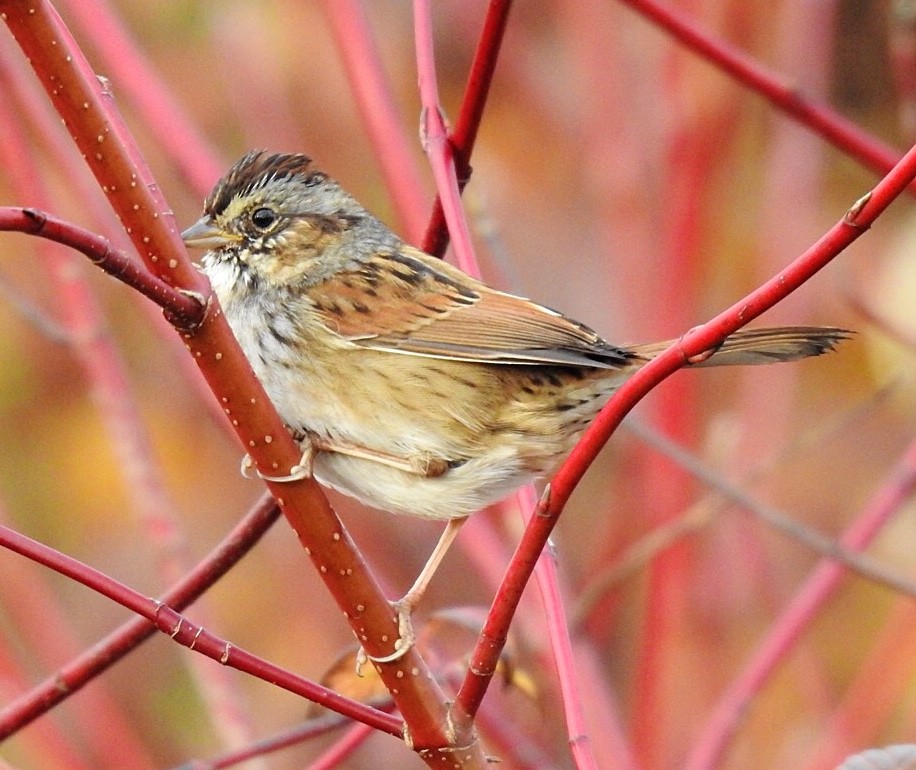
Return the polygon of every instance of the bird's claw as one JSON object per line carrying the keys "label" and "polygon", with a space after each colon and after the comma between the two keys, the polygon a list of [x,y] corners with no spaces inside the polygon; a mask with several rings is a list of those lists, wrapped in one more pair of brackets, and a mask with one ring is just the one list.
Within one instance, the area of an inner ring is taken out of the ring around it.
{"label": "bird's claw", "polygon": [[287,475],[275,476],[262,473],[256,466],[250,455],[246,453],[241,461],[240,474],[247,479],[256,478],[266,481],[281,483],[287,483],[309,478],[311,474],[311,464],[312,450],[308,449],[303,455],[299,462],[291,467]]}
{"label": "bird's claw", "polygon": [[360,676],[363,667],[367,661],[379,664],[393,663],[403,657],[415,644],[416,638],[410,617],[413,607],[402,599],[391,604],[396,611],[398,620],[398,638],[394,643],[394,652],[384,656],[373,656],[368,654],[363,647],[358,650],[356,661],[356,674]]}

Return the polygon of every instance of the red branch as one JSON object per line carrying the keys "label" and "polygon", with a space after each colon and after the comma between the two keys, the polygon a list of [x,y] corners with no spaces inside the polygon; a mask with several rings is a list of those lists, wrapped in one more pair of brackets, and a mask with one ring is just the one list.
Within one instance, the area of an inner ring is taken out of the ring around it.
{"label": "red branch", "polygon": [[104,271],[142,294],[164,309],[173,323],[180,329],[194,329],[201,323],[206,308],[198,298],[179,291],[153,275],[122,252],[115,250],[106,238],[33,208],[0,207],[0,231],[16,231],[37,236],[71,247],[88,257],[90,261]]}
{"label": "red branch", "polygon": [[[439,106],[430,7],[426,0],[415,0],[414,7],[418,77],[423,110],[422,136],[439,192],[437,206],[448,225],[448,232],[454,237],[458,265],[472,275],[480,275],[460,197],[461,190],[469,172],[468,161],[487,94],[509,9],[509,3],[492,2],[462,107],[461,139],[464,149],[464,172],[459,171],[452,141],[447,132]],[[573,757],[578,767],[589,768],[598,766],[584,727],[583,710],[578,694],[568,627],[560,620],[563,613],[554,564],[544,561],[538,574],[551,632],[551,645],[554,652],[561,684],[564,712],[571,735]],[[532,488],[524,488],[515,496],[522,511],[533,508],[534,493]],[[459,709],[455,717],[455,723],[469,728],[475,715],[462,714]],[[509,571],[502,582],[514,584],[518,576]],[[532,574],[529,570],[523,576],[519,594]],[[436,231],[431,227],[428,237]]]}
{"label": "red branch", "polygon": [[[45,0],[25,4],[11,0],[0,0],[1,15],[20,45],[148,268],[162,280],[209,297],[209,286],[187,257],[172,213],[116,107],[106,81],[98,79],[53,7]],[[322,578],[368,654],[377,657],[388,655],[398,634],[395,613],[318,485],[311,478],[294,483],[268,484]],[[200,327],[182,335],[189,350],[256,466],[271,475],[281,475],[298,462],[300,452],[252,371],[220,311],[209,312]],[[413,744],[427,762],[436,763],[440,749],[461,767],[482,767],[484,760],[479,743],[470,731],[455,736],[448,728],[448,703],[416,648],[395,662],[377,667],[409,725]],[[466,747],[458,756],[445,747],[457,743]]]}
{"label": "red branch", "polygon": [[222,664],[243,671],[394,736],[402,736],[401,721],[375,709],[344,697],[330,689],[293,674],[214,635],[192,622],[166,603],[147,597],[89,566],[4,526],[0,526],[0,545],[29,558],[92,589],[139,615],[173,640]]}
{"label": "red branch", "polygon": [[[6,706],[0,713],[0,742],[25,726],[79,690],[90,681],[113,665],[155,633],[156,629],[143,618],[133,618],[22,696]],[[271,497],[265,496],[222,540],[219,544],[186,575],[161,596],[162,603],[180,611],[191,604],[224,575],[254,546],[279,517],[280,511]]]}
{"label": "red branch", "polygon": [[588,429],[575,449],[548,485],[507,570],[507,578],[500,587],[471,659],[469,670],[456,699],[456,712],[473,718],[491,679],[522,591],[570,495],[598,453],[630,410],[648,393],[671,374],[715,349],[726,337],[778,303],[814,275],[868,229],[874,221],[916,178],[916,150],[915,146],[872,191],[854,204],[843,218],[818,241],[785,269],[740,301],[708,322],[691,330],[663,353],[638,371],[622,385]]}
{"label": "red branch", "polygon": [[[875,139],[856,125],[827,106],[807,98],[774,71],[768,69],[736,47],[706,31],[687,14],[656,0],[619,0],[673,36],[681,43],[741,83],[767,99],[771,104],[878,174],[887,174],[899,160],[901,154],[892,147]],[[908,186],[909,194],[916,194],[916,183]]]}
{"label": "red branch", "polygon": [[467,221],[461,204],[459,187],[453,148],[440,107],[433,44],[432,17],[429,0],[414,0],[414,26],[419,88],[422,105],[421,128],[421,139],[432,169],[448,230],[455,244],[455,253],[458,266],[470,275],[480,276]]}
{"label": "red branch", "polygon": [[[721,698],[685,765],[690,770],[715,767],[751,703],[780,663],[786,660],[806,627],[812,622],[817,612],[834,593],[847,572],[847,566],[830,560],[822,560],[774,624],[770,634],[761,643],[742,673],[735,678]],[[912,442],[885,482],[859,516],[840,538],[840,545],[852,551],[860,551],[867,547],[880,532],[885,523],[916,490],[916,442]]]}
{"label": "red branch", "polygon": [[[455,128],[448,137],[454,162],[459,195],[469,181],[471,173],[470,159],[488,95],[513,0],[491,0],[479,42],[475,53]],[[448,245],[449,235],[440,192],[436,200],[422,245],[423,251],[442,257]]]}

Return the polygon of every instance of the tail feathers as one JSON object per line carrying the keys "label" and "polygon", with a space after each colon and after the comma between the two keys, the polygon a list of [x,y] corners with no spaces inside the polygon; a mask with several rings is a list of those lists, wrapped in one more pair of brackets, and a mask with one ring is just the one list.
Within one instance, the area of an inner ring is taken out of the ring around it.
{"label": "tail feathers", "polygon": [[[831,351],[841,342],[851,337],[853,332],[839,328],[829,327],[809,327],[797,326],[739,330],[727,338],[712,356],[701,362],[696,366],[753,365],[792,361],[819,355]],[[638,345],[627,348],[629,352],[640,358],[650,359],[655,357],[672,344],[673,340],[667,342]]]}

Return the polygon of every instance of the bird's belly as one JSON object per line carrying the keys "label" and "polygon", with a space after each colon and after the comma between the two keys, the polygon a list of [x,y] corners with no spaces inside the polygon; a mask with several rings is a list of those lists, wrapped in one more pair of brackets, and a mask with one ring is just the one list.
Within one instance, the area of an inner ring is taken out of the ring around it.
{"label": "bird's belly", "polygon": [[[553,470],[572,447],[610,392],[605,382],[590,379],[578,385],[562,382],[554,399],[541,397],[523,398],[524,390],[508,398],[505,386],[498,387],[499,399],[487,399],[479,410],[489,417],[475,416],[474,388],[458,384],[450,399],[429,398],[428,388],[404,389],[383,408],[354,423],[355,410],[346,407],[346,416],[330,420],[324,428],[331,432],[345,428],[351,442],[408,458],[446,461],[449,466],[442,474],[428,475],[407,471],[376,461],[342,454],[318,452],[313,470],[318,481],[379,509],[438,519],[461,518],[504,498],[512,492]],[[376,425],[375,430],[364,432],[366,424]],[[464,407],[463,413],[456,412],[456,403]]]}
{"label": "bird's belly", "polygon": [[[327,440],[409,460],[427,458],[448,462],[467,457],[474,449],[473,430],[448,417],[446,408],[423,389],[410,386],[406,379],[386,367],[373,367],[371,361],[333,371],[321,367],[301,366],[293,370],[271,370],[258,373],[281,417],[294,432]],[[347,364],[346,356],[341,356],[340,364]]]}
{"label": "bird's belly", "polygon": [[[256,373],[284,422],[298,435],[315,437],[329,445],[355,447],[409,463],[415,470],[406,470],[378,460],[332,451],[319,451],[313,460],[316,480],[378,509],[439,519],[464,517],[500,499],[549,470],[562,458],[599,404],[587,404],[596,393],[594,384],[584,384],[583,407],[553,403],[575,394],[566,378],[541,380],[543,368],[531,368],[531,389],[515,370],[357,348],[338,337],[332,341],[312,336],[303,342],[302,326],[295,346],[284,340],[293,331],[282,327],[265,328],[256,313],[235,312],[229,321]],[[443,473],[425,474],[420,470],[429,463],[446,468]],[[556,393],[544,393],[543,387],[555,388]]]}
{"label": "bird's belly", "polygon": [[517,453],[511,449],[503,448],[485,452],[437,476],[418,475],[370,460],[334,453],[319,452],[315,457],[313,471],[319,482],[381,510],[443,520],[464,517],[502,499],[519,487],[534,480],[534,474],[523,468]]}
{"label": "bird's belly", "polygon": [[[258,373],[283,419],[295,431],[321,440],[369,450],[415,466],[407,471],[385,462],[333,451],[319,451],[313,460],[316,480],[380,510],[439,519],[461,518],[497,501],[534,477],[518,450],[524,441],[490,420],[496,407],[492,400],[503,397],[503,393],[487,394],[480,386],[448,380],[448,365],[411,356],[367,351],[340,351],[335,359],[341,368],[335,372],[302,366],[295,374],[276,369]],[[421,470],[429,464],[444,466],[444,472],[425,474]]]}

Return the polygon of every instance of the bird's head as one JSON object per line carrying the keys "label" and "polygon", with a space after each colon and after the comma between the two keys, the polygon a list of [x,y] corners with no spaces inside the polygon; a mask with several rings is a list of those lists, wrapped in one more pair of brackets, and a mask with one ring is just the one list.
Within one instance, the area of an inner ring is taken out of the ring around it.
{"label": "bird's head", "polygon": [[324,273],[338,267],[335,256],[346,236],[367,214],[360,204],[324,173],[312,168],[310,157],[300,154],[271,154],[254,150],[241,158],[215,186],[205,201],[203,217],[181,234],[187,247],[208,249],[202,261],[206,271],[231,268],[235,279],[251,284],[260,283],[283,284],[299,279],[319,280]]}

